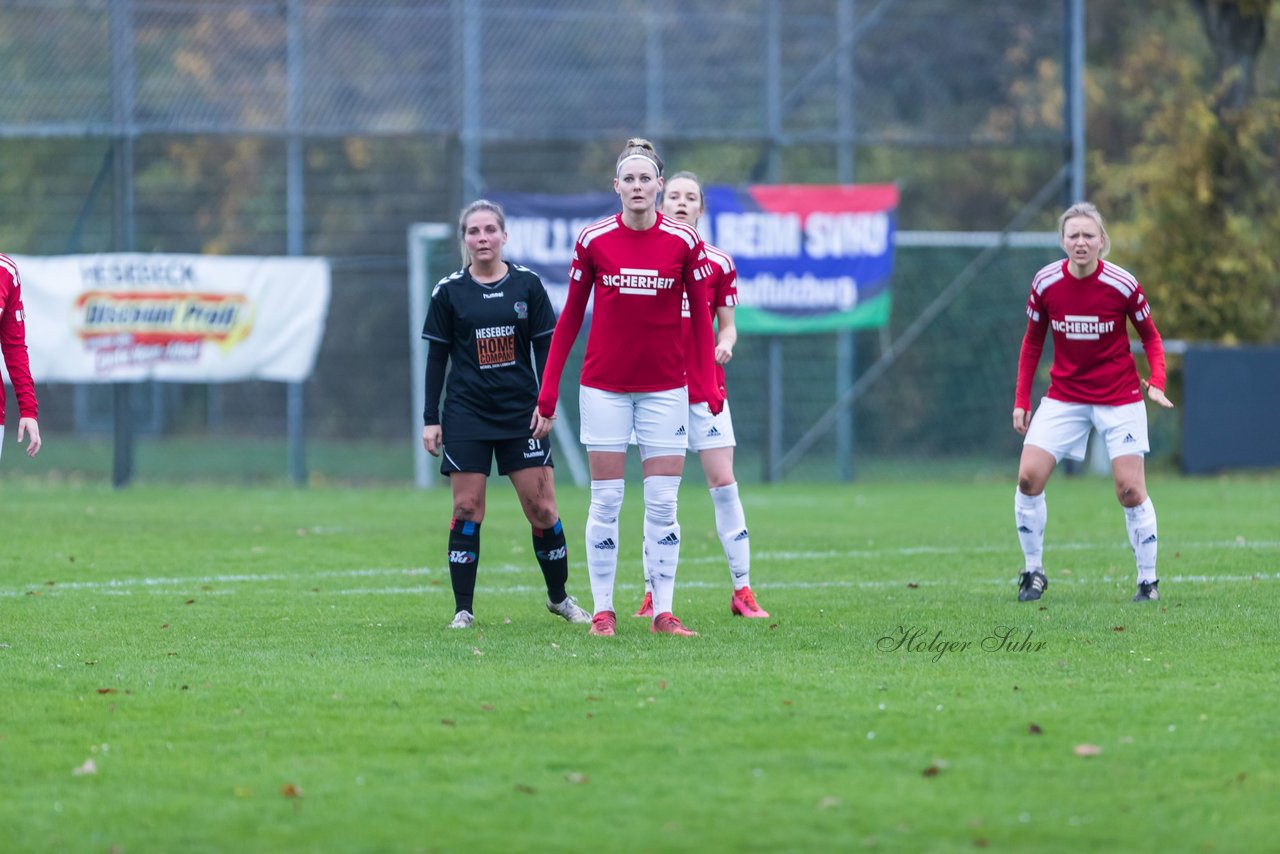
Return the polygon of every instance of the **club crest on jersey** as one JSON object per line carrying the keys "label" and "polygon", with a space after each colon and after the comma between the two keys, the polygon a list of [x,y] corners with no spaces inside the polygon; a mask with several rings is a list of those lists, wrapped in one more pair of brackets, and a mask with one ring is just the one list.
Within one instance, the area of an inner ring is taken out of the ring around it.
{"label": "club crest on jersey", "polygon": [[514,304],[514,308],[517,318],[522,320],[528,318],[528,307],[526,302],[522,301],[516,301]]}

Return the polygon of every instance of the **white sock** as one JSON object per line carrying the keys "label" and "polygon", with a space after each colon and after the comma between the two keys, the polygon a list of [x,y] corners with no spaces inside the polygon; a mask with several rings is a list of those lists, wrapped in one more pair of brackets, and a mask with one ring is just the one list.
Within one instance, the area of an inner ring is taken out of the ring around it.
{"label": "white sock", "polygon": [[1158,545],[1156,513],[1153,505],[1149,497],[1136,507],[1124,507],[1127,534],[1135,555],[1139,582],[1153,582],[1157,580],[1156,567]]}
{"label": "white sock", "polygon": [[724,486],[709,488],[714,507],[717,532],[727,560],[734,589],[739,590],[750,585],[750,542],[743,509],[739,497],[738,484],[734,482]]}
{"label": "white sock", "polygon": [[619,531],[619,515],[623,501],[625,480],[621,479],[608,480],[593,480],[591,484],[591,500],[585,530],[586,554],[590,584],[594,602],[594,613],[613,610],[613,592],[617,566]]}
{"label": "white sock", "polygon": [[652,595],[652,586],[650,569],[649,564],[649,552],[646,538],[642,552],[642,565],[644,584],[644,589],[647,594]]}
{"label": "white sock", "polygon": [[1024,553],[1026,572],[1043,571],[1043,548],[1044,536],[1047,520],[1047,505],[1043,492],[1036,496],[1028,496],[1015,489],[1015,520],[1019,542]]}
{"label": "white sock", "polygon": [[678,489],[681,481],[680,476],[651,476],[644,479],[645,508],[644,523],[644,534],[646,547],[649,554],[649,571],[652,588],[654,616],[673,611],[675,578],[679,560],[680,542],[680,528],[676,519]]}

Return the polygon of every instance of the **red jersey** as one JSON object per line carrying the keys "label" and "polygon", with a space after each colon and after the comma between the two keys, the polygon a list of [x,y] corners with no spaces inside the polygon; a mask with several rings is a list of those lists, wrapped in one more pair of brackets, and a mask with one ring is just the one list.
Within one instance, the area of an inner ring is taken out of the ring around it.
{"label": "red jersey", "polygon": [[[705,252],[710,264],[710,274],[705,280],[709,315],[714,321],[718,307],[732,307],[738,304],[736,283],[737,275],[733,259],[725,252],[709,244],[704,244]],[[716,386],[724,396],[726,379],[723,365],[713,364],[713,379]],[[686,307],[685,314],[686,321],[684,325],[686,351],[690,354],[695,352],[692,340],[692,325],[689,321],[691,315]],[[690,396],[690,404],[706,402],[705,397],[697,399],[691,389]]]}
{"label": "red jersey", "polygon": [[1029,410],[1033,375],[1041,355],[1047,330],[1053,330],[1054,354],[1047,397],[1065,402],[1123,406],[1143,399],[1138,374],[1131,354],[1126,319],[1132,322],[1140,337],[1151,369],[1150,385],[1165,388],[1165,364],[1162,342],[1139,282],[1124,269],[1100,260],[1097,269],[1084,279],[1074,277],[1066,259],[1043,267],[1033,279],[1026,310],[1029,320],[1020,355],[1014,407]]}
{"label": "red jersey", "polygon": [[624,226],[620,213],[582,229],[575,246],[567,299],[553,335],[538,404],[540,412],[548,417],[554,412],[562,370],[583,322],[588,296],[595,299],[580,384],[612,392],[652,392],[688,386],[700,393],[710,384],[714,359],[714,342],[709,316],[700,313],[692,329],[695,352],[688,361],[690,372],[686,378],[686,349],[682,332],[682,304],[687,294],[691,304],[706,304],[705,280],[710,271],[700,236],[692,227],[657,213],[655,225],[640,231]]}
{"label": "red jersey", "polygon": [[[37,418],[38,406],[29,365],[28,353],[25,341],[25,320],[21,294],[21,282],[16,264],[7,256],[0,254],[0,349],[18,402],[20,417]],[[4,424],[4,404],[0,398],[0,425]]]}

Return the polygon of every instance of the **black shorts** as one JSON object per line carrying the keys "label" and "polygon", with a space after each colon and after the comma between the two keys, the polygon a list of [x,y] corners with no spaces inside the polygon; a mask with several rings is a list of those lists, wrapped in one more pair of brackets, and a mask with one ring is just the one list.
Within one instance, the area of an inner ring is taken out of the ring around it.
{"label": "black shorts", "polygon": [[480,440],[466,440],[446,443],[442,453],[441,474],[447,477],[454,472],[471,472],[489,475],[492,469],[492,461],[496,456],[499,475],[508,475],[512,472],[523,469],[553,465],[549,439],[518,438],[514,439]]}

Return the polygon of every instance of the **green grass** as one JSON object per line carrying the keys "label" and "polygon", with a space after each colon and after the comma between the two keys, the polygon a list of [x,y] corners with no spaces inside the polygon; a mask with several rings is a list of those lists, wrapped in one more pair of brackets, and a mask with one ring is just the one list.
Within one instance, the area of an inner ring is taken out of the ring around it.
{"label": "green grass", "polygon": [[[683,552],[676,611],[701,637],[651,637],[644,622],[623,615],[618,638],[596,639],[547,615],[525,525],[506,481],[493,480],[482,546],[476,631],[445,630],[453,605],[443,560],[450,503],[445,490],[186,488],[147,485],[116,492],[89,484],[3,481],[5,569],[0,591],[0,850],[20,852],[565,851],[890,851],[1260,850],[1275,846],[1280,752],[1275,736],[1280,478],[1153,479],[1161,536],[1162,602],[1136,605],[1122,515],[1106,480],[1058,478],[1049,486],[1048,591],[1042,603],[1015,603],[1013,580],[1021,561],[1012,527],[1011,482],[756,486],[743,490],[754,550],[753,585],[772,619],[746,622],[728,616],[728,581],[705,491],[692,481],[682,492]],[[619,611],[639,603],[639,484],[630,485],[624,512]],[[560,489],[571,554],[570,590],[590,606],[580,542],[586,492]],[[947,651],[888,649],[903,630],[971,646]],[[1002,625],[1033,641],[1024,651],[982,649]],[[1102,749],[1096,757],[1074,755],[1082,743]]]}

